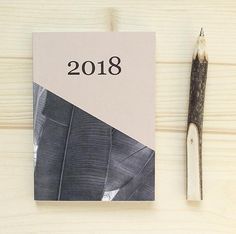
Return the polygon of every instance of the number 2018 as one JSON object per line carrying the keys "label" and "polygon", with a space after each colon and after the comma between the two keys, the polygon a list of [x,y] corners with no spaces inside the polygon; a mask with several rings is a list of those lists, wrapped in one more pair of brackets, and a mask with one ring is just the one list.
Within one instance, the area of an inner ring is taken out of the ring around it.
{"label": "number 2018", "polygon": [[80,69],[80,65],[78,61],[71,61],[68,63],[68,67],[70,67],[73,69],[68,72],[68,75],[81,75],[82,72],[85,75],[93,75],[97,69],[97,75],[107,75],[107,73],[111,74],[112,75],[117,75],[121,73],[121,65],[120,67],[121,60],[118,56],[114,56],[109,59],[109,64],[107,67],[104,62],[105,61],[100,61],[95,65],[96,64],[92,61],[86,61],[81,64],[81,71]]}

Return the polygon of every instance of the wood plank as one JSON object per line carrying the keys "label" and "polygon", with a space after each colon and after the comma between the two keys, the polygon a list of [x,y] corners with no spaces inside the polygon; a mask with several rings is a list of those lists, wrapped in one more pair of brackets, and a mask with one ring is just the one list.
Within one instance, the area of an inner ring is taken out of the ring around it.
{"label": "wood plank", "polygon": [[[188,100],[190,84],[190,76],[191,64],[158,64],[157,68],[156,97],[156,123],[157,129],[185,130],[186,128],[188,105]],[[236,73],[236,66],[213,65],[211,63],[208,68],[208,76],[206,90],[203,131],[208,132],[228,132],[235,133],[236,114],[235,110],[236,104],[236,98],[235,94],[236,88],[236,83],[235,79]]]}
{"label": "wood plank", "polygon": [[[0,59],[0,127],[7,128],[32,128],[32,61],[29,59]],[[188,101],[191,64],[171,64],[159,63],[156,68],[156,130],[170,130],[185,131],[186,129]],[[209,65],[209,69],[206,92],[204,126],[204,132],[217,132],[236,133],[236,97],[235,93],[236,87],[236,66],[213,65]]]}
{"label": "wood plank", "polygon": [[236,230],[236,186],[236,159],[235,155],[236,147],[236,135],[228,135],[204,134],[203,156],[205,200],[200,204],[185,201],[185,133],[159,132],[156,136],[157,142],[156,179],[157,203],[130,203],[120,202],[116,203],[82,202],[63,202],[59,203],[47,202],[37,203],[33,201],[33,163],[32,130],[6,130],[0,130],[0,182],[1,188],[0,199],[0,230],[4,230],[4,233],[55,233],[94,233],[94,227],[100,233],[173,233],[187,234],[192,233],[223,233],[234,234]]}
{"label": "wood plank", "polygon": [[[157,46],[156,53],[158,62],[190,62],[194,44],[198,33],[201,27],[204,27],[208,40],[208,47],[210,58],[210,63],[224,63],[235,64],[236,54],[236,46],[235,48],[236,34],[235,30],[236,24],[236,7],[233,0],[229,0],[222,2],[216,0],[206,1],[177,1],[172,0],[164,1],[159,0],[155,1],[151,0],[131,1],[122,0],[109,2],[105,0],[99,1],[99,6],[96,2],[87,0],[77,1],[73,0],[65,1],[52,0],[49,4],[47,0],[35,1],[28,0],[18,1],[1,1],[0,4],[1,13],[0,18],[0,39],[1,37],[0,51],[1,57],[31,57],[32,31],[110,31],[112,26],[114,30],[123,31],[155,31],[157,34]],[[114,9],[111,18],[109,8]]]}

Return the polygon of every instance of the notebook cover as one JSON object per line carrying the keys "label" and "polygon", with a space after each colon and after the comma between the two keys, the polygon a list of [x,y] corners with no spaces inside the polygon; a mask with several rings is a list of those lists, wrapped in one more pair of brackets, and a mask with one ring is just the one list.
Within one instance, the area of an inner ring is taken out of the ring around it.
{"label": "notebook cover", "polygon": [[148,32],[114,32],[110,33],[94,32],[89,33],[81,32],[65,32],[51,33],[42,32],[33,34],[33,74],[34,144],[34,200],[101,201],[155,201],[155,83],[155,34]]}

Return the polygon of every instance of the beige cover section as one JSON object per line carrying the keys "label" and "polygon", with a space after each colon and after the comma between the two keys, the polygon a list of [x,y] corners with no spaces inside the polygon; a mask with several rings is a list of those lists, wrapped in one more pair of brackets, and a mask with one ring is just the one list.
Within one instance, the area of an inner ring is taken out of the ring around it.
{"label": "beige cover section", "polygon": [[[110,33],[104,32],[64,32],[44,33],[33,33],[33,74],[34,82],[40,85],[71,103],[133,138],[153,149],[155,148],[155,61],[155,34],[150,32],[146,33],[142,32],[114,32]],[[103,59],[107,65],[110,57],[118,55],[121,59],[121,64],[122,70],[120,74],[115,76],[110,75],[102,76],[97,76],[99,65],[93,75],[68,76],[68,71],[72,69],[67,66],[69,61],[76,60],[81,64],[85,61],[90,60],[96,64]]]}

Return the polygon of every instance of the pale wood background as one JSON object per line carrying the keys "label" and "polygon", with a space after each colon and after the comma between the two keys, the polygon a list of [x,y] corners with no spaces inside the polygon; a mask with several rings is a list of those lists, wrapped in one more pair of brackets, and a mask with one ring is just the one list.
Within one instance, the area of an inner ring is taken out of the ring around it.
{"label": "pale wood background", "polygon": [[[52,234],[63,233],[67,234],[78,233],[116,233],[207,234],[236,234],[236,228],[236,2],[232,0],[152,0],[91,1],[87,0],[0,0],[0,233],[29,234],[48,233]],[[157,32],[156,67],[156,147],[158,158],[156,179],[157,201],[153,203],[101,203],[97,202],[53,203],[44,203],[36,204],[33,200],[32,121],[32,31],[112,31],[153,31]],[[206,98],[203,143],[204,201],[200,203],[190,203],[185,200],[185,136],[191,57],[195,40],[201,26],[204,27],[208,40],[208,47],[210,62]]]}

